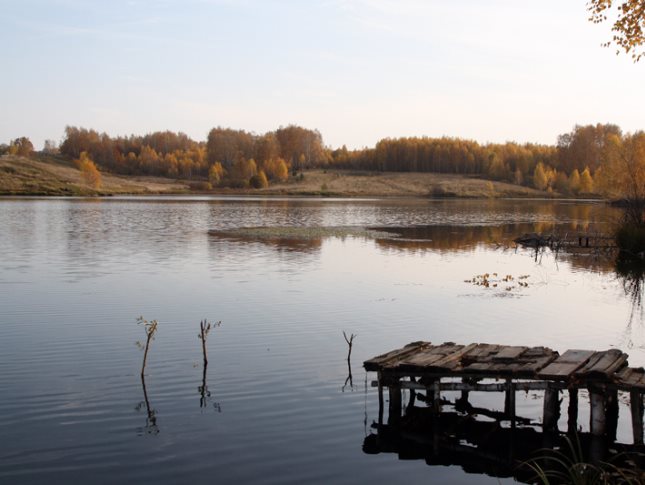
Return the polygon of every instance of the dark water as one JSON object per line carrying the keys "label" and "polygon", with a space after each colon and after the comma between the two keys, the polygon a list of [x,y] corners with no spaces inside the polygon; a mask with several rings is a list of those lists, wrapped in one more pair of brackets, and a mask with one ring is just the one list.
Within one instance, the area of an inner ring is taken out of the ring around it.
{"label": "dark water", "polygon": [[[507,242],[523,232],[605,230],[617,213],[599,204],[529,201],[427,201],[133,198],[129,199],[0,199],[0,483],[356,483],[369,482],[498,483],[497,478],[468,474],[456,466],[427,466],[423,460],[402,461],[394,454],[367,455],[360,449],[377,415],[377,396],[360,364],[365,359],[415,340],[544,345],[557,349],[618,347],[630,353],[630,365],[645,365],[642,317],[609,260],[588,254],[533,257],[529,250],[518,250]],[[216,237],[208,230],[277,225],[300,226],[387,226],[400,238],[336,237],[308,240],[290,238]],[[134,343],[145,338],[135,318],[158,319],[160,328],[150,351],[144,390],[139,374],[142,355]],[[483,272],[527,276],[528,287],[481,288],[465,281]],[[200,319],[223,322],[209,334],[208,393],[200,393],[203,378],[198,330]],[[518,396],[518,413],[539,418],[541,402],[535,395]],[[357,334],[352,353],[352,383],[347,382],[346,346],[341,330]],[[630,442],[627,408],[622,404],[618,438]],[[483,397],[494,408],[498,397]],[[585,423],[586,407],[581,405],[581,423]]]}

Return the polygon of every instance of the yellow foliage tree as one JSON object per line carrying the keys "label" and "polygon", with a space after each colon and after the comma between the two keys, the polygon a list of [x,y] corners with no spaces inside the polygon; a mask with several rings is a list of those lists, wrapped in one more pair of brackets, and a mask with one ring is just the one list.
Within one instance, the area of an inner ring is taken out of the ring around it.
{"label": "yellow foliage tree", "polygon": [[548,186],[548,179],[542,162],[539,162],[536,167],[534,171],[533,180],[533,186],[539,190],[546,190]]}
{"label": "yellow foliage tree", "polygon": [[102,181],[101,175],[96,166],[86,152],[81,152],[79,159],[76,159],[74,162],[80,171],[84,182],[89,185],[96,189],[100,188]]}
{"label": "yellow foliage tree", "polygon": [[[643,209],[645,209],[645,132],[641,131],[633,134],[628,134],[621,137],[615,135],[609,138],[605,152],[605,159],[602,169],[602,187],[607,195],[624,198],[629,202],[626,216],[632,223],[643,224]],[[583,173],[581,178],[585,178]]]}
{"label": "yellow foliage tree", "polygon": [[250,185],[254,188],[260,189],[263,188],[267,188],[269,185],[267,178],[264,171],[261,169],[258,173],[250,178]]}
{"label": "yellow foliage tree", "polygon": [[586,167],[580,176],[579,193],[592,193],[594,190],[594,182],[588,167]]}
{"label": "yellow foliage tree", "polygon": [[223,166],[220,162],[215,162],[209,169],[208,176],[209,182],[214,186],[219,184],[223,178],[225,173]]}
{"label": "yellow foliage tree", "polygon": [[265,161],[263,168],[269,180],[283,182],[288,179],[288,166],[284,159],[280,158],[273,158]]}
{"label": "yellow foliage tree", "polygon": [[571,191],[575,194],[579,194],[580,190],[581,179],[579,171],[575,168],[571,173],[569,177],[569,184]]}
{"label": "yellow foliage tree", "polygon": [[244,186],[248,186],[250,180],[257,172],[257,165],[253,159],[246,159],[240,158],[231,166],[230,175],[231,181],[233,185]]}
{"label": "yellow foliage tree", "polygon": [[612,7],[617,5],[617,10],[612,28],[613,35],[612,40],[603,45],[607,47],[614,43],[626,53],[630,53],[635,63],[645,54],[645,51],[638,52],[637,49],[645,44],[645,5],[643,0],[624,0],[620,2],[613,0],[589,0],[587,6],[588,10],[591,14],[589,20],[595,23],[600,23],[607,20],[607,13],[612,10]]}

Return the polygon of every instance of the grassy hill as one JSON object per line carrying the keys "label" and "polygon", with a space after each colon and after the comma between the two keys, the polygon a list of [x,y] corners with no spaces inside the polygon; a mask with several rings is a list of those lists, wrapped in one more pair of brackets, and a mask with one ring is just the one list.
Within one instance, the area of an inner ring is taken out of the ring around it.
{"label": "grassy hill", "polygon": [[[212,191],[196,193],[264,195],[337,196],[359,197],[364,196],[407,197],[457,197],[480,198],[515,197],[544,197],[553,195],[526,187],[467,176],[426,173],[392,173],[360,172],[337,170],[310,170],[301,177],[291,178],[288,182],[275,184],[266,189],[216,189]],[[191,193],[191,182],[157,177],[121,176],[102,173],[102,186],[96,189],[84,182],[78,169],[70,162],[56,157],[40,156],[29,158],[7,155],[0,157],[0,195],[93,196],[135,194],[182,194]]]}
{"label": "grassy hill", "polygon": [[7,155],[0,157],[0,195],[40,195],[63,196],[82,196],[134,194],[184,193],[188,191],[188,184],[169,179],[150,177],[123,177],[102,173],[102,183],[100,188],[96,189],[84,182],[78,169],[70,162],[54,157],[48,157],[28,158]]}

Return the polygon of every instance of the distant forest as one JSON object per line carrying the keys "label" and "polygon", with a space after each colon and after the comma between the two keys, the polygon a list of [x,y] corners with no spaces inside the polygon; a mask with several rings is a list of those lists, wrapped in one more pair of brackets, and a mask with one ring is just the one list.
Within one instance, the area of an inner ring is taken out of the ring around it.
{"label": "distant forest", "polygon": [[[319,131],[292,125],[263,134],[218,127],[211,130],[206,141],[195,141],[185,134],[167,131],[150,133],[144,136],[113,137],[90,129],[68,126],[59,148],[51,141],[46,142],[44,152],[58,153],[73,160],[95,163],[101,171],[129,175],[150,175],[203,181],[211,186],[264,187],[273,182],[283,182],[307,169],[343,169],[386,172],[430,172],[476,176],[566,194],[585,194],[594,192],[594,180],[598,178],[608,140],[623,137],[621,129],[612,123],[573,127],[572,132],[559,135],[556,145],[522,144],[511,142],[500,144],[480,144],[476,141],[447,137],[435,138],[427,137],[387,138],[379,141],[374,148],[348,150],[345,146],[335,149],[325,146]],[[33,149],[28,139],[23,137],[0,147],[0,152],[23,154]]]}

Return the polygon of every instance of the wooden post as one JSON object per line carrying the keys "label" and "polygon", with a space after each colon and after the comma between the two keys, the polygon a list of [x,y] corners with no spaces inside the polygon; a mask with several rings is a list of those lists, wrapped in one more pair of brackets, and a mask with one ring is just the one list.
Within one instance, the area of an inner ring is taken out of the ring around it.
{"label": "wooden post", "polygon": [[[409,391],[410,395],[409,394],[409,399],[406,411],[406,415],[414,406],[416,401],[416,390],[410,387]],[[410,381],[412,382],[416,382],[415,378],[414,377],[410,377]]]}
{"label": "wooden post", "polygon": [[382,426],[383,422],[384,403],[383,394],[383,378],[380,370],[377,375],[378,383],[378,391],[379,407],[378,422],[379,426]]}
{"label": "wooden post", "polygon": [[639,445],[643,445],[643,397],[639,390],[632,390],[630,393],[630,402],[634,444]]}
{"label": "wooden post", "polygon": [[606,389],[605,396],[606,423],[606,427],[608,440],[612,442],[616,439],[619,414],[618,394],[616,388],[612,389]]}
{"label": "wooden post", "polygon": [[433,409],[434,413],[437,414],[441,413],[441,402],[440,383],[440,379],[436,379],[434,383]]}
{"label": "wooden post", "polygon": [[543,408],[543,427],[544,431],[557,431],[558,421],[560,413],[559,389],[548,386],[545,390]]}
{"label": "wooden post", "polygon": [[393,378],[388,382],[389,398],[389,405],[388,424],[393,425],[398,425],[400,421],[401,415],[401,405],[402,401],[400,381],[398,377],[397,378]]}
{"label": "wooden post", "polygon": [[602,388],[594,386],[589,386],[590,404],[591,408],[590,423],[591,434],[595,436],[604,436],[606,433],[606,421],[605,402],[603,390]]}
{"label": "wooden post", "polygon": [[505,402],[505,407],[504,411],[506,415],[507,415],[511,422],[511,427],[515,429],[515,417],[516,413],[515,394],[515,387],[513,382],[511,378],[506,379]]}
{"label": "wooden post", "polygon": [[568,421],[567,430],[569,434],[573,434],[577,432],[578,405],[578,388],[569,388]]}
{"label": "wooden post", "polygon": [[433,379],[423,379],[425,380],[426,392],[426,406],[429,407],[433,407],[434,405],[434,384],[435,380]]}

